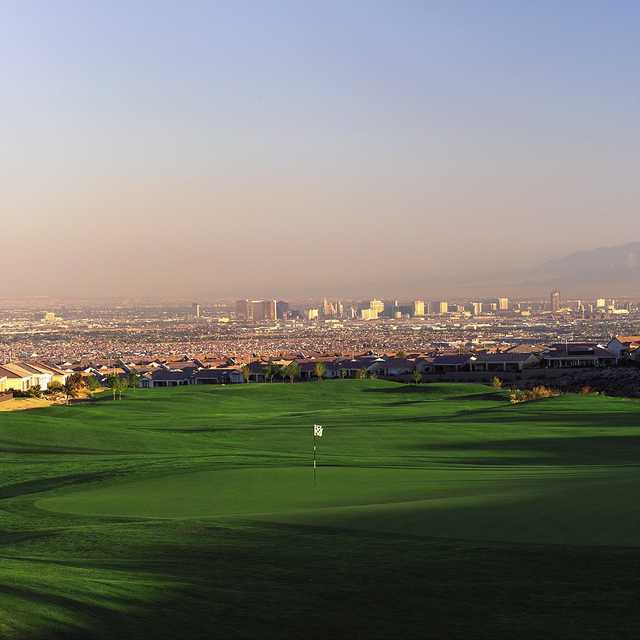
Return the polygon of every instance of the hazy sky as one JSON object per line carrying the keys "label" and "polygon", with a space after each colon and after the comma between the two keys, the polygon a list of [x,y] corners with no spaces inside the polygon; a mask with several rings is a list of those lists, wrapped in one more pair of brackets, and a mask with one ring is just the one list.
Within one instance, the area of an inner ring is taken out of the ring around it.
{"label": "hazy sky", "polygon": [[0,268],[0,297],[18,295],[276,296],[374,294],[438,294],[487,272],[511,269],[582,249],[640,239],[640,38],[640,3],[619,1],[460,2],[396,1],[145,1],[5,0],[0,5]]}

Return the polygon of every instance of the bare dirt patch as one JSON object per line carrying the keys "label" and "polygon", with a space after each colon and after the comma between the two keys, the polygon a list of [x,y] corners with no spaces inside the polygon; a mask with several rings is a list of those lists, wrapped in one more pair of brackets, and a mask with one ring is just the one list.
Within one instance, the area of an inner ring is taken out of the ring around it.
{"label": "bare dirt patch", "polygon": [[0,412],[5,411],[15,411],[40,408],[51,406],[54,402],[48,399],[40,398],[16,398],[0,403]]}

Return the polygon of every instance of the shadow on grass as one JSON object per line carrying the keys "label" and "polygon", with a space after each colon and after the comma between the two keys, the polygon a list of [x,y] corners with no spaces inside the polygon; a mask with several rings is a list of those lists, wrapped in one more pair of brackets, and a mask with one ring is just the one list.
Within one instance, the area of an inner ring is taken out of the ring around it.
{"label": "shadow on grass", "polygon": [[[225,529],[199,524],[156,525],[153,532],[133,526],[114,532],[115,537],[93,552],[105,554],[110,544],[119,544],[118,554],[131,545],[127,573],[118,561],[91,575],[83,591],[64,593],[64,587],[56,584],[53,566],[51,593],[41,588],[3,585],[0,593],[9,593],[46,610],[63,612],[69,622],[58,634],[45,627],[39,634],[15,635],[18,640],[144,638],[152,640],[222,638],[392,638],[541,638],[586,639],[606,637],[615,628],[617,638],[635,638],[640,630],[640,610],[636,606],[640,549],[527,545],[437,540],[324,527],[262,523]],[[144,598],[136,590],[150,583],[157,587]],[[76,569],[83,574],[92,563],[78,560]],[[121,589],[116,595],[100,589],[116,583]],[[62,575],[69,579],[69,567],[61,567]],[[82,547],[80,533],[76,542],[67,542]]]}
{"label": "shadow on grass", "polygon": [[[490,464],[495,465],[506,464],[510,465],[551,464],[555,461],[562,466],[573,465],[640,465],[640,434],[636,436],[606,436],[602,435],[569,437],[549,437],[498,439],[488,439],[476,442],[472,441],[408,445],[407,449],[440,452],[450,452],[458,454],[453,458],[446,462],[455,463]],[[517,451],[519,456],[507,455]],[[495,455],[503,451],[506,455]],[[484,451],[482,457],[477,455]]]}

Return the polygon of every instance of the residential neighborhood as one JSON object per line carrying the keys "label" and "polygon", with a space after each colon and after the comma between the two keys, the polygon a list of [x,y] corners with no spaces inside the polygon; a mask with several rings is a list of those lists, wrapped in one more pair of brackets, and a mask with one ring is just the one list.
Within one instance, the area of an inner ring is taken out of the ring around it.
{"label": "residential neighborhood", "polygon": [[25,393],[31,390],[47,391],[53,383],[61,385],[73,374],[95,378],[99,386],[109,386],[112,378],[125,378],[132,384],[141,388],[173,387],[191,385],[224,385],[281,381],[308,381],[321,379],[378,377],[405,381],[418,376],[421,381],[452,379],[487,381],[494,375],[509,379],[527,372],[543,376],[550,370],[582,369],[624,366],[640,366],[640,336],[621,336],[613,338],[605,344],[583,342],[519,345],[506,350],[455,352],[437,350],[427,353],[375,353],[371,351],[349,356],[292,354],[276,358],[258,357],[244,359],[211,357],[171,359],[155,358],[112,359],[51,364],[36,360],[9,362],[0,365],[0,393],[12,392]]}

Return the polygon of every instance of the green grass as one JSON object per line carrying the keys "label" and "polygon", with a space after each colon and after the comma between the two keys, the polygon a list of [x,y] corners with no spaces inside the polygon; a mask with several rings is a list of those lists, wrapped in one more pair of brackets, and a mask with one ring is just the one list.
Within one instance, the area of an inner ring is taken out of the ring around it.
{"label": "green grass", "polygon": [[[640,632],[637,594],[640,588],[640,402],[616,398],[565,396],[512,406],[503,393],[481,385],[428,384],[415,387],[377,381],[326,381],[322,383],[194,387],[131,392],[121,403],[102,398],[96,404],[0,414],[0,639],[273,637],[584,638],[636,638]],[[312,423],[325,424],[325,436],[320,440],[317,485],[311,470]]]}

